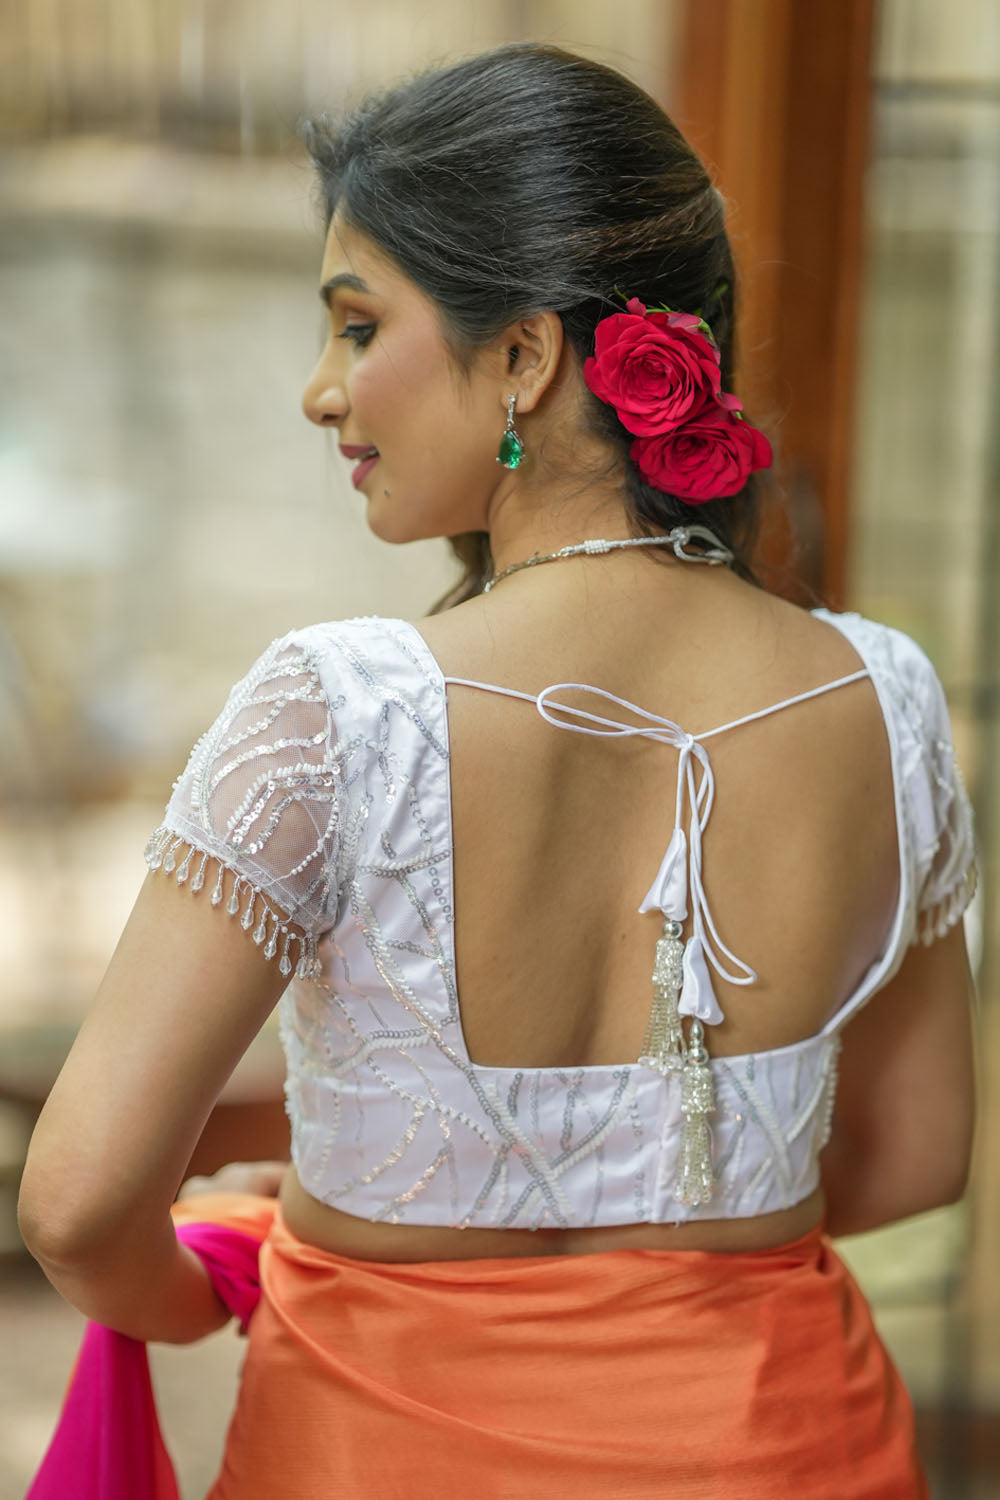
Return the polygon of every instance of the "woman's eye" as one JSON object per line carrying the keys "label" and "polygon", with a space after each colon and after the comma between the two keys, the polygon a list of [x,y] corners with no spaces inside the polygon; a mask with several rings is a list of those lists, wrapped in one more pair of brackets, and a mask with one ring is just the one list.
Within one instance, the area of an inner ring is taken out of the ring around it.
{"label": "woman's eye", "polygon": [[364,324],[346,325],[344,331],[335,336],[352,340],[357,347],[363,347],[371,341],[375,331],[375,324]]}

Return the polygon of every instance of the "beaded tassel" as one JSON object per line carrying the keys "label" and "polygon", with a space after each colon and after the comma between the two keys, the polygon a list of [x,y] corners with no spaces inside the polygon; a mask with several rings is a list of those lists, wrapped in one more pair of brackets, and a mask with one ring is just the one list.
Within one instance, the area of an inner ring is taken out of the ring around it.
{"label": "beaded tassel", "polygon": [[663,933],[657,942],[653,974],[654,998],[639,1060],[667,1075],[677,1071],[683,1062],[683,1035],[678,1006],[678,998],[682,982],[683,945],[680,940],[682,925],[677,920],[665,919]]}
{"label": "beaded tassel", "polygon": [[[233,888],[224,908],[231,917],[238,917],[242,928],[252,932],[252,939],[269,961],[278,957],[280,938],[281,946],[278,968],[284,977],[294,975],[300,979],[322,979],[322,971],[315,935],[293,932],[269,906],[262,892],[234,871]],[[218,862],[218,874],[209,899],[213,906],[220,906],[224,899],[224,863],[173,834],[170,830],[161,827],[151,835],[145,850],[145,860],[151,870],[162,870],[173,875],[178,886],[187,883],[195,893],[203,889],[207,864],[210,857]],[[299,944],[299,958],[294,965],[289,951],[293,940]],[[192,865],[197,853],[202,859],[190,881]],[[178,867],[176,854],[185,845],[186,850]],[[246,904],[241,914],[241,890],[247,894]],[[268,923],[273,920],[274,925],[269,935]]]}
{"label": "beaded tassel", "polygon": [[714,1186],[714,1176],[711,1153],[711,1140],[707,1117],[715,1108],[714,1085],[709,1056],[704,1046],[704,1030],[699,1020],[691,1018],[689,1038],[681,1070],[681,1110],[683,1122],[680,1157],[675,1195],[678,1201],[690,1207],[696,1207],[710,1200]]}

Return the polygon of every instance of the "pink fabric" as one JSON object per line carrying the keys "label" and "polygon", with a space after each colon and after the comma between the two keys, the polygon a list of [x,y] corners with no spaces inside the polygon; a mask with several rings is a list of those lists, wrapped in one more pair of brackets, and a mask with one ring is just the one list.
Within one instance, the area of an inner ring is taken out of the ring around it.
{"label": "pink fabric", "polygon": [[[96,1323],[88,1323],[55,1433],[25,1500],[155,1500],[179,1500],[175,1474],[160,1431],[145,1344]],[[259,1297],[258,1255],[261,1238],[254,1232],[213,1223],[178,1223],[177,1236],[202,1259],[217,1293],[245,1330]]]}

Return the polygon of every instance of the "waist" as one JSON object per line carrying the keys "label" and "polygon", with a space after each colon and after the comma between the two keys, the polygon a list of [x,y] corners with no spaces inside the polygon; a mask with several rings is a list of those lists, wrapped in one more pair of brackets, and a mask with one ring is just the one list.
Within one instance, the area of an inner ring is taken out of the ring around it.
{"label": "waist", "polygon": [[286,1174],[279,1197],[285,1225],[300,1241],[330,1253],[363,1260],[398,1262],[584,1255],[626,1249],[654,1251],[697,1251],[740,1254],[778,1250],[822,1229],[825,1205],[821,1188],[790,1208],[750,1218],[701,1220],[678,1224],[650,1223],[617,1224],[590,1228],[491,1229],[377,1222],[325,1205],[305,1190],[293,1165]]}

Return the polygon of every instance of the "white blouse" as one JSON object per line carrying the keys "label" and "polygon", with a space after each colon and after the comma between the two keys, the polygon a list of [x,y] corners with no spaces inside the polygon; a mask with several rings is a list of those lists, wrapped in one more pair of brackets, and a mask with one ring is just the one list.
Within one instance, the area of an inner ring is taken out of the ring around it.
{"label": "white blouse", "polygon": [[[876,689],[890,741],[901,879],[896,914],[886,947],[846,1002],[817,1034],[786,1047],[711,1060],[710,1188],[699,1201],[681,1192],[682,1076],[642,1058],[631,1063],[563,1068],[491,1067],[472,1063],[465,1044],[456,988],[447,681],[423,637],[405,620],[367,616],[309,626],[274,641],[233,689],[220,716],[197,743],[146,851],[147,863],[225,907],[292,980],[279,1003],[293,1159],[304,1188],[324,1203],[369,1220],[461,1227],[574,1227],[750,1216],[789,1208],[819,1184],[818,1156],[829,1135],[841,1028],[897,970],[911,942],[931,942],[959,920],[976,886],[972,814],[955,760],[945,696],[928,657],[908,635],[855,614],[814,610],[851,641],[865,666],[847,676],[695,738],[671,721],[587,684],[553,684],[536,696],[477,682],[469,685],[528,699],[553,726],[585,733],[649,735],[679,748],[674,833],[638,912],[659,909],[667,922],[692,917],[677,974],[678,1010],[710,1027],[723,1019],[711,975],[751,986],[758,976],[721,941],[700,879],[714,786],[708,748],[711,737],[869,675]],[[551,700],[567,686],[596,694],[593,714]],[[607,717],[608,702],[620,703],[646,722],[638,727]],[[222,868],[238,877],[226,900]],[[583,723],[549,717],[553,707]]]}

